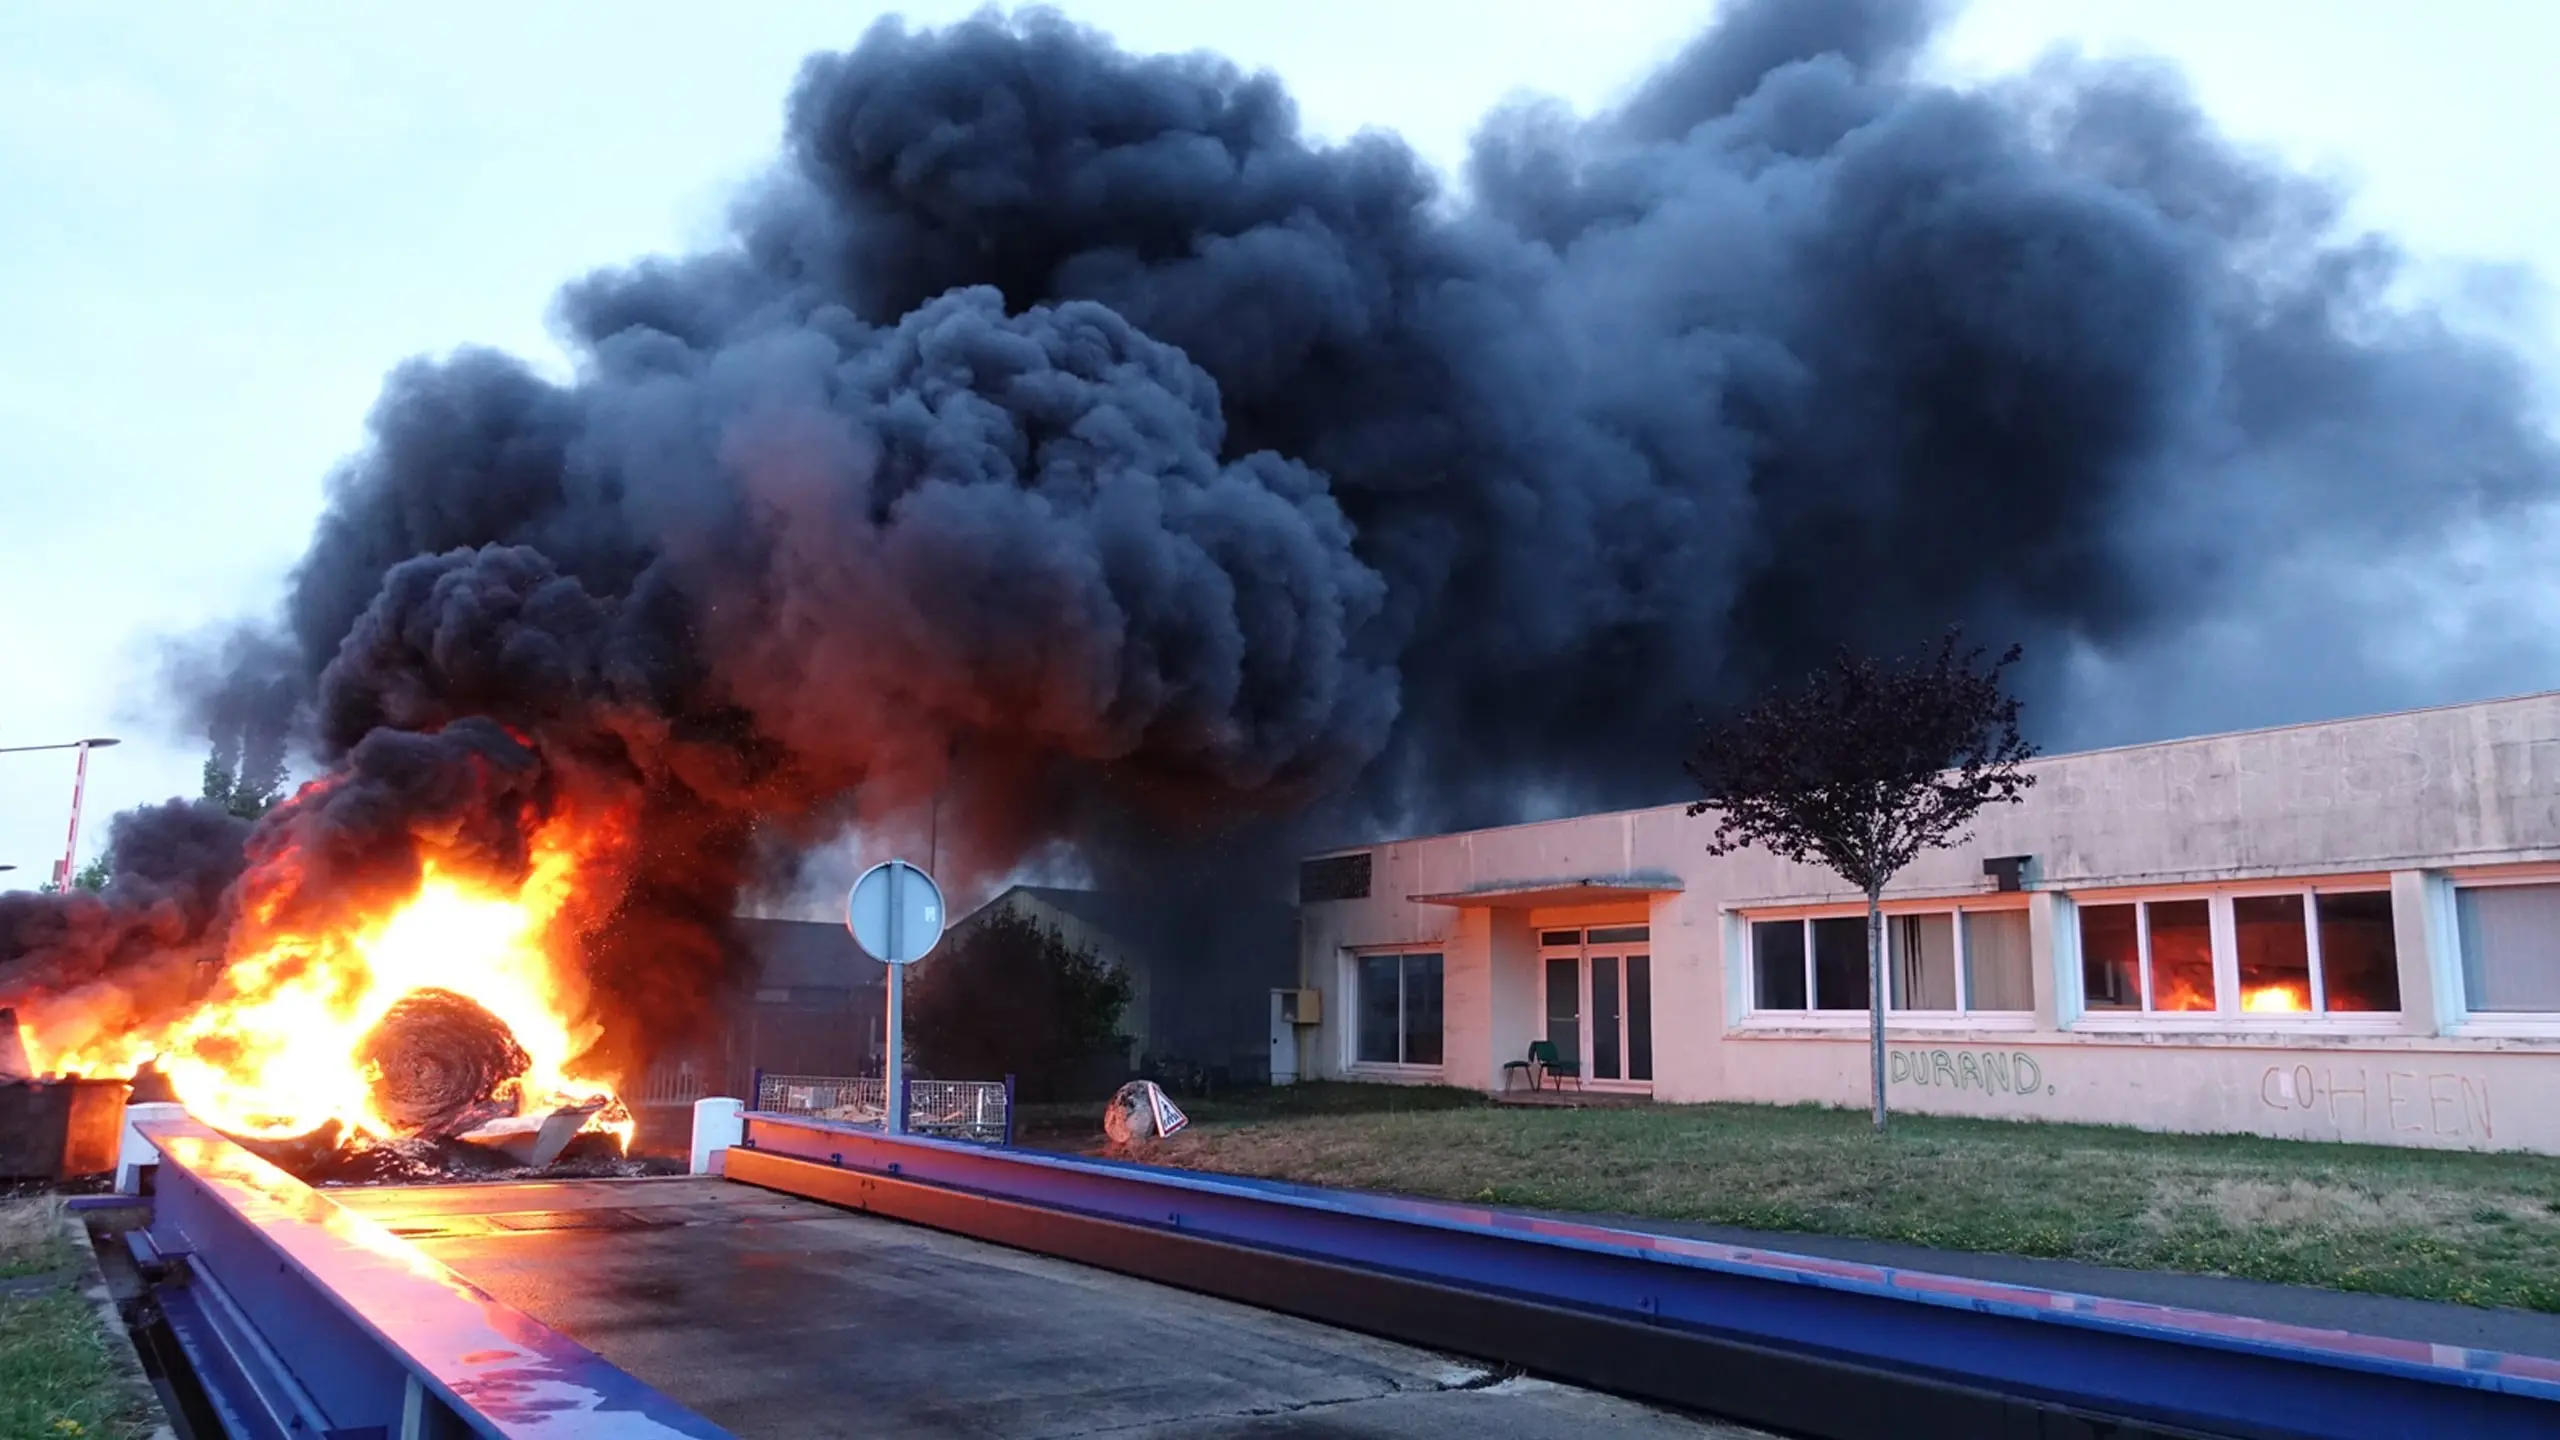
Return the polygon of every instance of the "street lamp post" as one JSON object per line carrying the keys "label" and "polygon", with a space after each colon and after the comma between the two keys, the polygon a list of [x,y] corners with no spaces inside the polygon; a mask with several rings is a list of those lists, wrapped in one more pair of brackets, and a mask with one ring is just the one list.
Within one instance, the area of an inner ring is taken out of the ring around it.
{"label": "street lamp post", "polygon": [[0,747],[0,754],[69,749],[77,751],[74,792],[71,809],[65,856],[57,865],[54,880],[57,891],[68,892],[72,887],[77,871],[76,855],[84,795],[87,761],[90,750],[113,746],[121,742],[113,737],[92,737],[81,740],[42,745]]}

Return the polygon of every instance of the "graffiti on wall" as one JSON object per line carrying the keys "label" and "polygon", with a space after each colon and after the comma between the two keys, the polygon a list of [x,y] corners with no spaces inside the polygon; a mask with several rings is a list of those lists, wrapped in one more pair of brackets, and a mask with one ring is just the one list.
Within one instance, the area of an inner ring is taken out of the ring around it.
{"label": "graffiti on wall", "polygon": [[2270,1066],[2261,1077],[2258,1096],[2270,1110],[2325,1118],[2343,1136],[2369,1136],[2380,1139],[2419,1135],[2448,1139],[2494,1139],[2490,1089],[2484,1078],[2454,1072],[2390,1069],[2375,1072],[2365,1067],[2314,1066],[2306,1063]]}
{"label": "graffiti on wall", "polygon": [[2047,1083],[2035,1058],[2023,1050],[2011,1052],[1934,1049],[1894,1049],[1889,1052],[1889,1078],[1892,1083],[1999,1094],[2054,1094],[2054,1087]]}

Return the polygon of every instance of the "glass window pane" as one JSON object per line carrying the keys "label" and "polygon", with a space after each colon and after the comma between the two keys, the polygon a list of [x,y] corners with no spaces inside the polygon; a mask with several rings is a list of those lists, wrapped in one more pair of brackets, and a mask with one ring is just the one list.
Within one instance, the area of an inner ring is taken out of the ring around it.
{"label": "glass window pane", "polygon": [[1869,980],[1867,918],[1857,916],[1821,918],[1811,922],[1815,977],[1815,1008],[1822,1010],[1865,1010],[1868,1004]]}
{"label": "glass window pane", "polygon": [[2395,1012],[2401,1009],[2392,900],[2388,891],[2323,894],[2316,897],[2319,961],[2327,1012]]}
{"label": "glass window pane", "polygon": [[2152,1008],[2156,1011],[2212,1011],[2217,1005],[2211,946],[2209,903],[2202,899],[2147,903],[2145,907],[2150,941]]}
{"label": "glass window pane", "polygon": [[2140,1008],[2139,953],[2136,907],[2131,904],[2100,904],[2078,907],[2085,1007],[2092,1010],[2131,1010]]}
{"label": "glass window pane", "polygon": [[1403,957],[1404,1000],[1403,1063],[1414,1065],[1437,1065],[1442,1063],[1442,956],[1435,954],[1410,954]]}
{"label": "glass window pane", "polygon": [[1617,956],[1596,956],[1590,960],[1592,1003],[1592,1059],[1591,1078],[1609,1080],[1620,1079],[1621,1045],[1620,1041],[1619,968]]}
{"label": "glass window pane", "polygon": [[1754,1009],[1796,1011],[1806,1009],[1806,977],[1803,921],[1791,920],[1754,922],[1751,926],[1754,955]]}
{"label": "glass window pane", "polygon": [[1569,1063],[1579,1062],[1580,1053],[1579,960],[1554,957],[1546,961],[1547,1019],[1546,1037],[1554,1046],[1559,1060]]}
{"label": "glass window pane", "polygon": [[1651,1061],[1652,1049],[1649,956],[1635,955],[1626,958],[1628,1079],[1649,1082],[1653,1077]]}
{"label": "glass window pane", "polygon": [[1566,930],[1548,930],[1541,933],[1540,942],[1543,947],[1579,947],[1582,940],[1582,931],[1568,929]]}
{"label": "glass window pane", "polygon": [[1969,1012],[2028,1012],[2034,1009],[2031,973],[2031,946],[2029,916],[2025,910],[1971,911],[1964,916],[1966,999]]}
{"label": "glass window pane", "polygon": [[1356,1002],[1358,1018],[1355,1030],[1355,1058],[1359,1063],[1388,1064],[1397,1063],[1400,1020],[1399,987],[1401,957],[1394,955],[1362,955],[1357,962]]}
{"label": "glass window pane", "polygon": [[1617,945],[1646,942],[1649,938],[1649,927],[1642,925],[1593,928],[1588,933],[1589,944],[1597,945],[1606,944]]}
{"label": "glass window pane", "polygon": [[2457,920],[2468,1010],[2488,1012],[2560,1012],[2560,885],[2525,885],[2457,889]]}
{"label": "glass window pane", "polygon": [[2233,901],[2234,936],[2242,1011],[2252,1013],[2309,1012],[2312,1007],[2310,959],[2303,895],[2237,896]]}
{"label": "glass window pane", "polygon": [[1954,944],[1954,916],[1949,913],[1889,916],[1886,921],[1889,956],[1890,1008],[1900,1010],[1953,1011],[1957,1008]]}

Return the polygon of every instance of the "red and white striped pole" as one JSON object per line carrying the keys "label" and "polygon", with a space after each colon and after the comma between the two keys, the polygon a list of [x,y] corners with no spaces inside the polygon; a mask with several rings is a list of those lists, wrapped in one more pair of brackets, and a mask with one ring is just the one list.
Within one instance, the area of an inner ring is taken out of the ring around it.
{"label": "red and white striped pole", "polygon": [[0,754],[5,754],[72,749],[78,752],[74,791],[64,858],[55,865],[53,880],[57,890],[67,891],[73,886],[77,873],[77,848],[84,797],[87,759],[90,750],[112,746],[121,742],[112,737],[93,737],[77,741],[35,745],[0,746]]}
{"label": "red and white striped pole", "polygon": [[75,785],[70,815],[65,857],[59,864],[55,878],[57,892],[67,893],[72,889],[77,870],[77,847],[85,788],[86,763],[92,742],[83,740],[76,745]]}

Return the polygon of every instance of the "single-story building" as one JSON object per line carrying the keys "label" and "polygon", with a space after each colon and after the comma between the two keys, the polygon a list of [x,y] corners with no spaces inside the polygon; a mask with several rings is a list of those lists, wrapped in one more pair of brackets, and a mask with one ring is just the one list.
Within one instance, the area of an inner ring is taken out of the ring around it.
{"label": "single-story building", "polygon": [[[2560,896],[2560,692],[2507,700],[2044,758],[2022,804],[1986,809],[1967,842],[1919,858],[1888,891],[1888,1097],[1899,1110],[2438,1147],[2560,1151]],[[1503,1068],[1542,1038],[1579,1065],[1584,1087],[1669,1100],[1865,1105],[1870,1090],[1864,900],[1833,875],[1755,849],[1710,857],[1714,820],[1675,805],[1344,849],[1301,864],[1300,991],[1270,998],[1274,1074],[1446,1083],[1497,1092],[1522,1080]]]}

